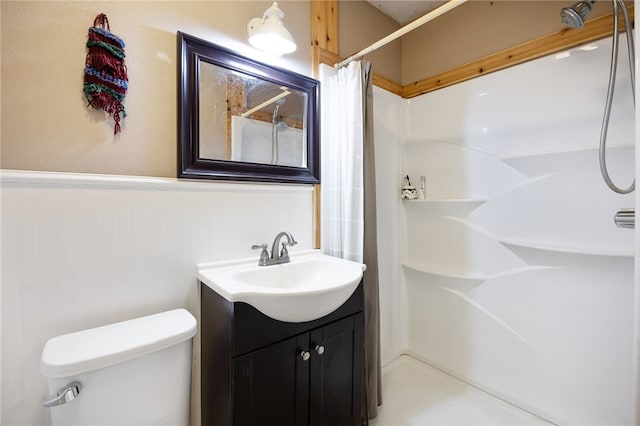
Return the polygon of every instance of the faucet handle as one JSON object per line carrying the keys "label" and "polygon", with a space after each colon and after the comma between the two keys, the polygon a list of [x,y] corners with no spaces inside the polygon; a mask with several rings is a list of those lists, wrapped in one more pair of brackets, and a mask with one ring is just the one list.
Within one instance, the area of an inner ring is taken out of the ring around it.
{"label": "faucet handle", "polygon": [[294,246],[298,243],[297,242],[289,233],[290,239],[287,241],[282,242],[281,247],[280,253],[280,257],[289,259],[288,258],[288,251],[287,246]]}
{"label": "faucet handle", "polygon": [[281,246],[280,255],[280,257],[284,258],[288,258],[288,251],[287,246],[293,246],[297,244],[296,240],[289,242],[283,242]]}
{"label": "faucet handle", "polygon": [[269,257],[269,254],[267,249],[268,245],[265,243],[261,244],[251,245],[252,250],[261,250],[260,257],[258,265],[261,266],[265,266]]}
{"label": "faucet handle", "polygon": [[283,242],[282,245],[280,252],[280,258],[284,259],[288,259],[288,255],[287,244],[286,242]]}

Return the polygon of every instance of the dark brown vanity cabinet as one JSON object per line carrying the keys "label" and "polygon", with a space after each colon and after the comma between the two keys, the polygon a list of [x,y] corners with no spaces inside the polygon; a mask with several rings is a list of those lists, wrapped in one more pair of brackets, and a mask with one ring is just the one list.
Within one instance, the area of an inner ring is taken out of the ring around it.
{"label": "dark brown vanity cabinet", "polygon": [[201,309],[202,363],[201,385],[202,425],[275,425],[352,426],[361,424],[363,377],[363,354],[364,316],[362,310],[362,284],[340,308],[325,317],[305,323],[288,323],[275,320],[264,315],[248,304],[229,302],[202,283]]}

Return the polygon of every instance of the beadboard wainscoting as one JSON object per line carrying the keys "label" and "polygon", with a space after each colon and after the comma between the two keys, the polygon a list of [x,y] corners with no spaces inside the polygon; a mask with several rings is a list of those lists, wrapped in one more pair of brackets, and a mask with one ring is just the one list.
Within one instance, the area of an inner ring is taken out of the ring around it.
{"label": "beadboard wainscoting", "polygon": [[[41,404],[47,393],[46,379],[39,372],[41,351],[46,341],[54,336],[176,308],[185,307],[199,319],[199,299],[196,275],[196,263],[255,256],[256,264],[260,255],[249,248],[253,243],[269,243],[280,230],[290,231],[299,243],[290,253],[312,248],[312,186],[273,185],[180,181],[175,179],[14,171],[3,170],[0,176],[2,184],[2,341],[3,425],[45,425],[50,423],[48,412]],[[199,402],[199,385],[197,372],[194,376],[193,402]],[[198,365],[199,352],[196,347],[194,367]],[[192,414],[198,417],[199,404]]]}

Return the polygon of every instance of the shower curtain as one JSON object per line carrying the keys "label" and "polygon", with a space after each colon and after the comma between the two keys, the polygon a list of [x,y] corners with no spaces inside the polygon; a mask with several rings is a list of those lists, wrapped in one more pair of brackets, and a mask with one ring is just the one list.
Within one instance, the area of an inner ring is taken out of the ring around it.
{"label": "shower curtain", "polygon": [[326,254],[364,263],[368,266],[364,274],[365,320],[364,423],[377,416],[377,406],[381,404],[381,382],[378,273],[376,221],[375,174],[371,77],[371,63],[355,61],[336,71],[327,67],[321,68],[322,92],[322,119],[321,170],[322,176],[321,197],[322,229],[321,245]]}

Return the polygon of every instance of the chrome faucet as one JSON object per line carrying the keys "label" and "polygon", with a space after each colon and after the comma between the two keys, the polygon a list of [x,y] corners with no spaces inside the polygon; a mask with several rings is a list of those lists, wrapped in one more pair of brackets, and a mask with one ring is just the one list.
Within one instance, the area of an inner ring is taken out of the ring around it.
{"label": "chrome faucet", "polygon": [[[258,265],[261,266],[266,266],[291,262],[288,253],[287,246],[293,246],[297,244],[293,236],[288,232],[283,231],[277,234],[272,244],[271,254],[268,253],[267,244],[252,245],[252,250],[260,249],[261,251],[260,257]],[[287,241],[282,243],[280,242],[283,237],[286,237]]]}

